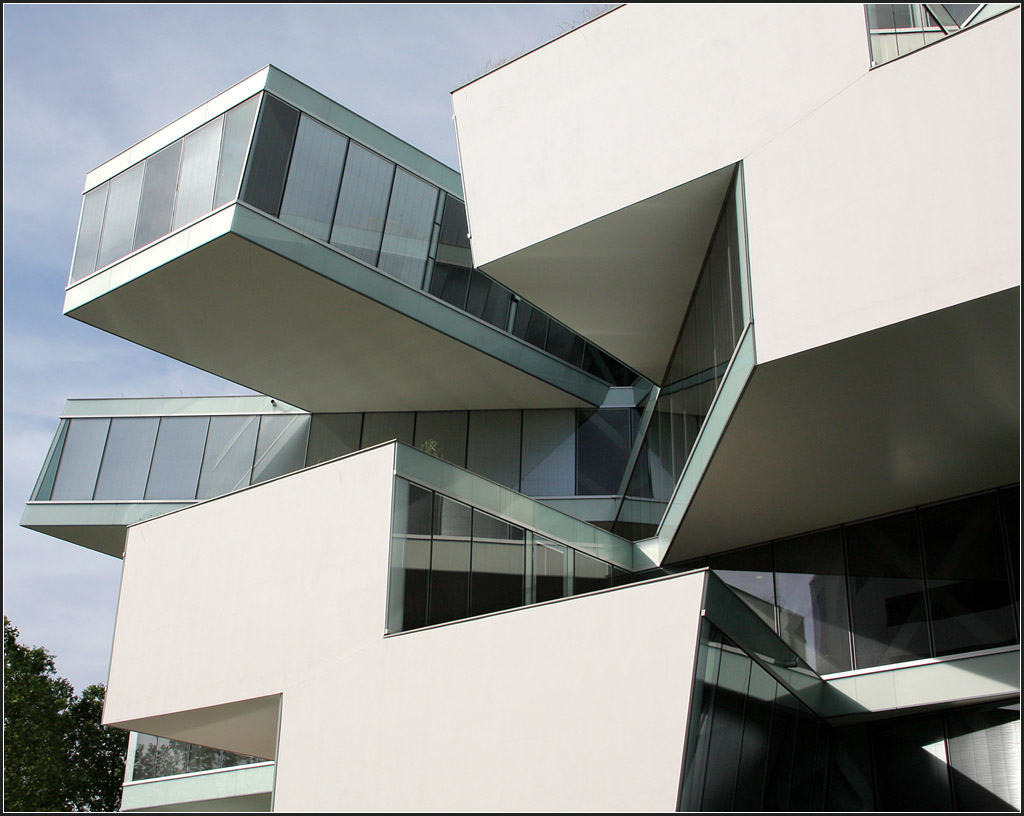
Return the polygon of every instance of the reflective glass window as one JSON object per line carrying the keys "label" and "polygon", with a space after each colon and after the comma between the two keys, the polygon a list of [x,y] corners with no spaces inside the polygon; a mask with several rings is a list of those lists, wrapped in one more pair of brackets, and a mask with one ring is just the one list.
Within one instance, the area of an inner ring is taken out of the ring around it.
{"label": "reflective glass window", "polygon": [[774,811],[783,812],[789,810],[789,796],[793,777],[799,713],[799,702],[779,683],[773,713],[772,725],[769,741],[768,770],[763,809],[769,812]]}
{"label": "reflective glass window", "polygon": [[434,267],[429,289],[430,293],[461,310],[466,310],[471,270],[469,268],[444,264],[438,261]]}
{"label": "reflective glass window", "polygon": [[136,249],[168,234],[171,230],[171,226],[183,140],[180,139],[147,159],[145,163],[145,176],[134,243]]}
{"label": "reflective glass window", "polygon": [[214,203],[214,209],[237,198],[254,122],[259,106],[259,96],[254,96],[226,113],[225,118],[224,129]]}
{"label": "reflective glass window", "polygon": [[567,550],[565,546],[541,540],[535,538],[533,551],[534,591],[534,602],[539,602],[558,599],[569,596],[567,561]]}
{"label": "reflective glass window", "polygon": [[377,265],[395,169],[395,164],[353,142],[349,148],[331,235],[330,243],[372,265]]}
{"label": "reflective glass window", "polygon": [[318,464],[353,452],[359,449],[363,417],[361,413],[313,414],[311,421],[306,460],[306,466]]}
{"label": "reflective glass window", "polygon": [[573,594],[576,595],[608,588],[611,586],[611,569],[609,564],[587,555],[579,551],[574,551],[574,563]]}
{"label": "reflective glass window", "polygon": [[185,137],[183,144],[177,196],[171,229],[176,229],[212,211],[217,179],[217,173],[224,117],[220,116]]}
{"label": "reflective glass window", "polygon": [[548,410],[525,410],[523,415],[521,492],[531,496],[571,496],[575,494],[575,413],[573,409],[552,409]]}
{"label": "reflective glass window", "polygon": [[444,496],[436,495],[430,567],[429,623],[435,624],[468,617],[469,601],[472,515],[470,507]]}
{"label": "reflective glass window", "polygon": [[579,409],[577,416],[577,467],[576,490],[578,495],[617,495],[631,449],[631,408],[618,409]]}
{"label": "reflective glass window", "polygon": [[516,490],[519,490],[522,412],[515,410],[500,411],[470,411],[467,450],[467,470]]}
{"label": "reflective glass window", "polygon": [[764,784],[768,768],[768,750],[774,700],[777,693],[778,683],[756,663],[752,663],[744,712],[744,722],[737,777],[740,783],[736,786],[732,808],[737,811],[761,811]]}
{"label": "reflective glass window", "polygon": [[348,141],[345,137],[304,114],[300,122],[280,212],[281,220],[323,241],[327,241],[330,235]]}
{"label": "reflective glass window", "polygon": [[378,266],[383,270],[419,288],[423,286],[423,279],[437,204],[438,189],[402,169],[397,167],[388,211]]}
{"label": "reflective glass window", "polygon": [[1003,707],[950,712],[946,713],[949,760],[957,809],[968,811],[1021,811],[1020,709],[1018,704]]}
{"label": "reflective glass window", "polygon": [[1013,644],[1017,641],[1011,591],[1002,542],[1000,511],[997,493],[990,493],[921,509],[920,518],[926,570],[926,579],[935,653],[939,655]]}
{"label": "reflective glass window", "polygon": [[701,811],[729,811],[733,809],[733,798],[737,785],[737,777],[743,734],[744,705],[748,687],[751,661],[746,655],[732,649],[722,648],[717,686],[715,693],[707,767]]}
{"label": "reflective glass window", "polygon": [[263,415],[260,420],[252,478],[252,485],[296,471],[304,466],[310,422],[309,415]]}
{"label": "reflective glass window", "polygon": [[526,342],[538,348],[545,349],[549,320],[548,316],[527,302],[520,300],[518,303],[512,333]]}
{"label": "reflective glass window", "polygon": [[436,412],[419,412],[416,416],[414,446],[423,451],[461,467],[466,467],[466,455],[468,411],[438,411]]}
{"label": "reflective glass window", "polygon": [[461,267],[469,269],[473,266],[468,235],[468,222],[464,203],[453,196],[447,195],[444,204],[436,258],[438,262]]}
{"label": "reflective glass window", "polygon": [[581,366],[584,342],[582,338],[563,325],[554,320],[550,319],[544,349],[553,355],[575,366]]}
{"label": "reflective glass window", "polygon": [[264,94],[259,119],[243,184],[242,199],[254,207],[275,217],[279,214],[292,149],[299,120],[299,111],[269,95]]}
{"label": "reflective glass window", "polygon": [[52,493],[52,501],[87,501],[92,499],[109,428],[110,419],[70,419],[63,450]]}
{"label": "reflective glass window", "polygon": [[872,740],[877,808],[882,811],[948,811],[953,809],[949,783],[948,759],[941,714],[912,720],[878,724],[872,728]]}
{"label": "reflective glass window", "polygon": [[249,485],[252,469],[259,420],[259,416],[216,416],[211,419],[197,494],[197,498],[204,499],[225,494]]}
{"label": "reflective glass window", "polygon": [[413,444],[415,412],[387,412],[385,413],[368,413],[364,415],[362,440],[360,447],[363,449],[395,439],[409,445]]}
{"label": "reflective glass window", "polygon": [[472,568],[470,596],[471,600],[470,615],[477,615],[521,606],[525,601],[525,533],[523,529],[474,509],[473,515]]}
{"label": "reflective glass window", "polygon": [[839,528],[828,530],[777,542],[774,546],[777,600],[781,638],[820,675],[852,669],[845,573],[841,532]]}
{"label": "reflective glass window", "polygon": [[427,625],[427,609],[434,494],[430,491],[396,477],[395,487],[393,531],[389,578],[388,632],[406,631]]}
{"label": "reflective glass window", "polygon": [[930,656],[922,569],[918,545],[916,512],[910,512],[845,527],[849,576],[849,588],[856,667],[862,668],[912,660]]}
{"label": "reflective glass window", "polygon": [[155,418],[131,418],[112,418],[94,498],[98,500],[119,500],[140,499],[144,496],[155,444],[159,420]]}
{"label": "reflective glass window", "polygon": [[762,545],[708,557],[708,566],[752,609],[775,631],[775,597],[773,575],[772,553],[770,545]]}
{"label": "reflective glass window", "polygon": [[160,422],[150,474],[145,496],[147,500],[164,499],[195,499],[210,419],[206,417],[163,417]]}
{"label": "reflective glass window", "polygon": [[109,184],[105,183],[85,194],[83,198],[82,210],[71,275],[71,282],[75,282],[92,273],[97,267],[97,254]]}
{"label": "reflective glass window", "polygon": [[110,180],[102,232],[100,240],[97,261],[97,268],[104,266],[130,254],[132,250],[144,174],[144,163],[139,163]]}

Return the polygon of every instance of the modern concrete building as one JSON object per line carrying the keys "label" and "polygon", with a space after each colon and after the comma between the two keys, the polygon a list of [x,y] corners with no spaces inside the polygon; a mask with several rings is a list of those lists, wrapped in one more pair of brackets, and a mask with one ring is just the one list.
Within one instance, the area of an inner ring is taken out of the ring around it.
{"label": "modern concrete building", "polygon": [[453,92],[462,176],[270,66],[88,174],[65,314],[251,388],[267,397],[69,401],[22,524],[125,560],[104,721],[133,732],[124,792],[125,810],[1019,810],[1020,6],[672,6],[623,5]]}

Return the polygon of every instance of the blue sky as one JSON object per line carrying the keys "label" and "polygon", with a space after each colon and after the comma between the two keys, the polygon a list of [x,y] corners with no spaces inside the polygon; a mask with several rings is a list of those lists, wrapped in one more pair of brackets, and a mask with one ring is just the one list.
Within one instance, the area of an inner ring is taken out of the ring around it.
{"label": "blue sky", "polygon": [[458,167],[449,93],[499,61],[552,39],[594,6],[564,5],[187,5],[4,5],[4,609],[28,644],[44,646],[57,655],[57,669],[78,688],[106,680],[122,562],[17,526],[67,397],[175,396],[245,393],[240,387],[167,359],[61,315],[86,172],[264,66],[271,63],[444,162]]}

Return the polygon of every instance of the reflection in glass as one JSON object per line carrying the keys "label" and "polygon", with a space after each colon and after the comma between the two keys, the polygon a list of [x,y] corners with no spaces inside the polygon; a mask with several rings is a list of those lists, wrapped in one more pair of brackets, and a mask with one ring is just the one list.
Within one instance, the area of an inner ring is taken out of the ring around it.
{"label": "reflection in glass", "polygon": [[533,557],[534,581],[534,601],[539,602],[558,599],[569,595],[569,585],[567,567],[567,547],[535,538]]}
{"label": "reflection in glass", "polygon": [[414,446],[421,450],[458,466],[465,467],[466,463],[467,429],[468,411],[435,411],[433,412],[421,412],[416,415]]}
{"label": "reflection in glass", "polygon": [[388,632],[398,632],[419,628],[427,624],[427,606],[434,493],[397,477],[395,481],[393,532],[389,572],[388,611]]}
{"label": "reflection in glass", "polygon": [[159,419],[130,417],[112,419],[94,496],[94,500],[130,500],[143,498],[153,454]]}
{"label": "reflection in glass", "polygon": [[395,168],[394,164],[356,143],[350,143],[331,235],[330,243],[372,265],[377,265]]}
{"label": "reflection in glass", "polygon": [[92,273],[97,267],[96,261],[109,183],[105,183],[85,194],[83,198],[83,204],[70,281],[73,283]]}
{"label": "reflection in glass", "polygon": [[875,789],[878,809],[884,811],[922,810],[929,811],[948,811],[953,809],[949,785],[948,760],[941,716],[877,724],[872,730],[872,746],[874,758]]}
{"label": "reflection in glass", "polygon": [[515,490],[519,490],[521,441],[521,412],[516,410],[501,411],[470,411],[467,450],[467,469],[479,475]]}
{"label": "reflection in glass", "polygon": [[609,564],[576,550],[574,550],[574,559],[573,594],[577,595],[609,588],[611,584],[611,568]]}
{"label": "reflection in glass", "polygon": [[148,158],[145,163],[145,177],[134,242],[134,247],[137,249],[171,232],[171,223],[177,186],[177,181],[183,140],[179,139],[172,144]]}
{"label": "reflection in glass", "polygon": [[141,162],[113,178],[109,183],[109,189],[97,259],[97,269],[131,253],[133,245],[145,165]]}
{"label": "reflection in glass", "polygon": [[434,507],[433,537],[431,551],[430,570],[429,623],[435,624],[467,617],[469,608],[469,581],[471,550],[471,507],[444,496],[437,495]]}
{"label": "reflection in glass", "polygon": [[214,201],[213,206],[217,208],[237,198],[255,117],[259,107],[259,96],[254,96],[231,110],[225,115],[224,132]]}
{"label": "reflection in glass", "polygon": [[197,498],[202,499],[223,495],[248,485],[250,481],[259,420],[259,416],[215,416],[211,420],[197,494]]}
{"label": "reflection in glass", "polygon": [[525,534],[523,529],[477,510],[473,510],[472,572],[470,596],[471,600],[470,615],[478,615],[521,606],[525,601]]}
{"label": "reflection in glass", "polygon": [[949,760],[957,809],[975,811],[1021,811],[1020,709],[1018,704],[1003,707],[950,712],[946,713]]}
{"label": "reflection in glass", "polygon": [[280,220],[324,241],[329,240],[348,139],[306,115],[302,115],[298,130],[280,212]]}
{"label": "reflection in glass", "polygon": [[299,111],[267,94],[264,94],[259,119],[243,186],[242,199],[254,207],[275,217],[279,214],[291,154],[299,119]]}
{"label": "reflection in glass", "polygon": [[109,426],[111,420],[84,418],[70,421],[52,493],[52,501],[87,501],[92,499]]}
{"label": "reflection in glass", "polygon": [[263,415],[260,420],[251,484],[255,484],[299,470],[304,465],[309,427],[309,415]]}
{"label": "reflection in glass", "polygon": [[632,441],[630,424],[632,409],[626,408],[614,409],[582,409],[578,410],[576,491],[578,495],[616,495],[627,463]]}
{"label": "reflection in glass", "polygon": [[775,593],[773,579],[772,551],[770,545],[762,545],[708,557],[708,565],[773,631],[777,631],[775,619]]}
{"label": "reflection in glass", "polygon": [[176,229],[212,211],[217,179],[217,173],[224,117],[220,116],[185,137],[182,152],[177,195],[171,229]]}
{"label": "reflection in glass", "polygon": [[163,417],[160,422],[145,499],[149,500],[172,499],[195,499],[210,420],[209,417]]}
{"label": "reflection in glass", "polygon": [[575,412],[571,409],[551,409],[547,410],[527,410],[523,412],[522,449],[522,471],[521,492],[531,496],[572,496],[575,492]]}
{"label": "reflection in glass", "polygon": [[359,450],[363,417],[361,413],[317,414],[312,415],[306,461],[306,466],[318,464]]}
{"label": "reflection in glass", "polygon": [[364,415],[362,441],[360,447],[364,449],[394,439],[411,445],[413,441],[415,416],[415,412],[388,412],[386,413],[368,413]]}
{"label": "reflection in glass", "polygon": [[423,285],[423,279],[437,203],[438,189],[414,176],[401,168],[396,168],[378,266],[383,270],[418,288]]}
{"label": "reflection in glass", "polygon": [[910,512],[845,527],[849,575],[849,587],[855,659],[858,668],[902,662],[930,656],[923,579],[918,543],[916,513]]}

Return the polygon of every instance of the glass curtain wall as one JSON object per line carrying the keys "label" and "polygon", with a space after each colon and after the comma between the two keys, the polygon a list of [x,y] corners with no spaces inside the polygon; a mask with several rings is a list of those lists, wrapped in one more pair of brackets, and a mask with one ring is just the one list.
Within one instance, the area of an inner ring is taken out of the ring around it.
{"label": "glass curtain wall", "polygon": [[745,272],[742,267],[741,241],[742,199],[738,179],[734,178],[714,232],[682,324],[636,464],[630,477],[615,529],[617,533],[635,540],[654,534],[707,415],[749,318],[744,313]]}
{"label": "glass curtain wall", "polygon": [[266,761],[260,758],[207,747],[180,741],[138,733],[133,763],[131,781],[137,781],[235,767]]}
{"label": "glass curtain wall", "polygon": [[1014,582],[1020,571],[1019,485],[762,544],[679,565],[680,571],[705,566],[711,568],[820,675],[1019,644],[1019,589]]}
{"label": "glass curtain wall", "polygon": [[69,285],[186,225],[237,197],[244,159],[247,152],[259,101],[256,95],[86,193],[84,197]]}
{"label": "glass curtain wall", "polygon": [[907,54],[941,39],[966,27],[979,19],[979,12],[986,6],[996,6],[1001,11],[1010,8],[1012,4],[868,4],[866,8],[868,29],[872,61],[876,64],[881,64]]}
{"label": "glass curtain wall", "polygon": [[629,574],[606,562],[555,541],[544,539],[525,529],[396,476],[389,578],[387,632],[395,633],[603,589],[613,586],[613,571]]}

